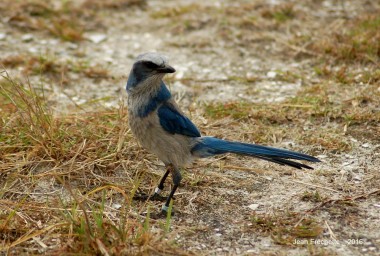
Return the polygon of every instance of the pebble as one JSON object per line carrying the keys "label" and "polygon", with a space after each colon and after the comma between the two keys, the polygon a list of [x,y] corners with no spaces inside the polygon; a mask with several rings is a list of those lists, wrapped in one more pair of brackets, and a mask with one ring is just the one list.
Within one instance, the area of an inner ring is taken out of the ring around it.
{"label": "pebble", "polygon": [[76,96],[75,96],[71,99],[74,101],[79,105],[86,103],[86,99],[83,99]]}
{"label": "pebble", "polygon": [[29,47],[28,52],[33,53],[37,53],[40,51],[35,47]]}
{"label": "pebble", "polygon": [[133,48],[136,49],[140,49],[141,48],[141,44],[137,42],[136,41],[133,45]]}
{"label": "pebble", "polygon": [[269,78],[275,78],[277,75],[278,74],[274,71],[271,71],[267,72],[266,76]]}
{"label": "pebble", "polygon": [[357,82],[358,81],[364,76],[361,74],[356,75],[354,78]]}
{"label": "pebble", "polygon": [[117,107],[118,103],[116,102],[104,102],[104,106],[108,108],[115,107]]}
{"label": "pebble", "polygon": [[4,40],[6,38],[6,34],[4,33],[0,33],[0,40]]}
{"label": "pebble", "polygon": [[104,60],[108,63],[112,63],[116,61],[111,57],[105,57]]}
{"label": "pebble", "polygon": [[251,204],[247,207],[254,211],[259,207],[259,204]]}
{"label": "pebble", "polygon": [[69,49],[74,50],[78,48],[78,45],[74,43],[69,42],[67,45]]}
{"label": "pebble", "polygon": [[181,70],[179,71],[175,74],[176,79],[182,79],[183,78],[185,74],[184,71]]}
{"label": "pebble", "polygon": [[370,148],[371,145],[369,143],[366,143],[361,145],[363,148]]}
{"label": "pebble", "polygon": [[354,162],[355,161],[351,161],[349,162],[345,162],[341,165],[346,166],[353,164]]}
{"label": "pebble", "polygon": [[22,41],[27,42],[29,42],[33,40],[33,35],[31,34],[26,34],[21,37]]}
{"label": "pebble", "polygon": [[86,35],[86,38],[92,42],[96,44],[100,44],[98,43],[105,41],[107,38],[108,37],[104,34],[92,34],[90,35]]}
{"label": "pebble", "polygon": [[112,204],[112,208],[116,209],[120,209],[121,208],[121,204],[117,203],[113,203],[115,204]]}
{"label": "pebble", "polygon": [[246,79],[249,80],[255,80],[256,78],[255,74],[252,72],[247,72],[246,75]]}

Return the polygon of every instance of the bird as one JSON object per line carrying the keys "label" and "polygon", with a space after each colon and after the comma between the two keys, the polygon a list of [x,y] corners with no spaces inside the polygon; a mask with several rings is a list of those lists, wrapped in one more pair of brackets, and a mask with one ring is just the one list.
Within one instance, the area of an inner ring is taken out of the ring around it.
{"label": "bird", "polygon": [[128,96],[127,102],[128,116],[128,122],[132,133],[142,147],[154,154],[164,163],[166,170],[154,192],[152,198],[158,197],[164,188],[165,181],[171,173],[173,185],[169,195],[161,209],[161,213],[168,213],[170,203],[182,179],[181,170],[198,158],[210,157],[222,154],[233,153],[240,155],[250,156],[282,165],[286,165],[299,169],[313,169],[311,166],[293,160],[302,160],[312,162],[321,162],[318,158],[309,155],[288,150],[261,145],[227,140],[209,136],[203,136],[195,124],[183,113],[163,80],[165,74],[177,72],[169,63],[168,59],[165,55],[155,52],[147,52],[137,57],[130,71],[127,82],[126,89]]}

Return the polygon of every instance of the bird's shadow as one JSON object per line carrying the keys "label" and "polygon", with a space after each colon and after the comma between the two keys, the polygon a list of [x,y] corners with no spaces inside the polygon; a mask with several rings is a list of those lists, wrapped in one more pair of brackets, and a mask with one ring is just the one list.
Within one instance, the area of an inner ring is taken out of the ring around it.
{"label": "bird's shadow", "polygon": [[133,200],[140,201],[148,201],[146,200],[153,201],[159,201],[163,202],[166,201],[166,197],[156,194],[150,195],[152,194],[147,194],[143,192],[136,192],[134,196],[133,195]]}

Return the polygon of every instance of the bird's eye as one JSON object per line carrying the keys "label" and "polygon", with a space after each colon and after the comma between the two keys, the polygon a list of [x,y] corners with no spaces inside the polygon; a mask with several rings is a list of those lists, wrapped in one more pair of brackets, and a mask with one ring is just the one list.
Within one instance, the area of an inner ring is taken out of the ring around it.
{"label": "bird's eye", "polygon": [[152,62],[145,62],[145,66],[150,69],[155,69],[159,67],[160,66]]}

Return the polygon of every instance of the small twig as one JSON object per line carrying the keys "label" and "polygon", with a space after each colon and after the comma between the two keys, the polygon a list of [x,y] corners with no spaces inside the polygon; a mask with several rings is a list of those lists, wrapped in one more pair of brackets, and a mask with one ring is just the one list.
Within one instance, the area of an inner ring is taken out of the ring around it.
{"label": "small twig", "polygon": [[366,194],[362,194],[355,197],[351,198],[351,200],[356,200],[362,198],[366,198],[370,195],[371,195],[375,194],[380,193],[380,189],[376,189],[378,190],[375,190]]}
{"label": "small twig", "polygon": [[101,252],[103,254],[101,255],[108,256],[109,256],[109,254],[105,246],[101,240],[97,238],[95,241],[96,241],[97,246]]}
{"label": "small twig", "polygon": [[306,49],[305,48],[290,44],[281,39],[278,39],[275,41],[286,46],[295,51],[296,51],[296,55],[300,53],[298,52],[302,52],[308,54],[312,56],[316,56],[320,57],[321,55],[321,54],[311,51],[310,51]]}
{"label": "small twig", "polygon": [[246,167],[234,166],[229,165],[225,165],[224,167],[223,165],[223,169],[232,169],[244,171],[252,171],[256,173],[263,174],[267,173],[268,171],[262,169]]}
{"label": "small twig", "polygon": [[218,162],[222,159],[226,157],[225,155],[224,155],[220,157],[216,157],[216,158],[211,160],[207,160],[207,162],[205,163],[200,163],[195,166],[195,165],[192,167],[186,168],[189,169],[193,169],[207,166],[211,165],[216,162]]}
{"label": "small twig", "polygon": [[37,243],[44,249],[46,249],[48,246],[44,243],[43,243],[39,237],[33,237],[32,239]]}
{"label": "small twig", "polygon": [[327,221],[325,221],[325,223],[329,231],[330,237],[334,240],[336,241],[337,239],[334,233],[329,225]]}
{"label": "small twig", "polygon": [[37,237],[46,232],[52,229],[59,228],[57,227],[67,226],[67,223],[59,223],[52,225],[45,228],[41,230],[37,230],[37,231],[33,229],[28,232],[13,242],[8,246],[5,248],[9,251],[13,247],[22,243],[34,237]]}
{"label": "small twig", "polygon": [[306,211],[307,212],[313,212],[318,209],[322,207],[327,204],[332,203],[341,202],[354,201],[358,199],[365,198],[366,198],[371,195],[375,194],[380,193],[380,189],[378,189],[371,192],[364,194],[359,195],[357,196],[344,198],[342,199],[329,199],[321,203],[313,208]]}
{"label": "small twig", "polygon": [[304,220],[307,215],[306,213],[305,215],[303,215],[301,219],[294,225],[294,229],[295,228]]}
{"label": "small twig", "polygon": [[339,193],[341,193],[341,192],[328,187],[321,186],[313,184],[307,183],[301,181],[295,180],[290,180],[292,181],[296,183],[297,183],[313,187],[315,187],[328,190]]}
{"label": "small twig", "polygon": [[56,190],[48,192],[23,192],[11,190],[6,191],[7,193],[11,193],[25,195],[50,195],[55,194],[61,191],[61,189],[57,189],[59,190]]}
{"label": "small twig", "polygon": [[314,106],[309,104],[302,105],[300,104],[279,104],[279,106],[286,107],[301,108],[314,108]]}

